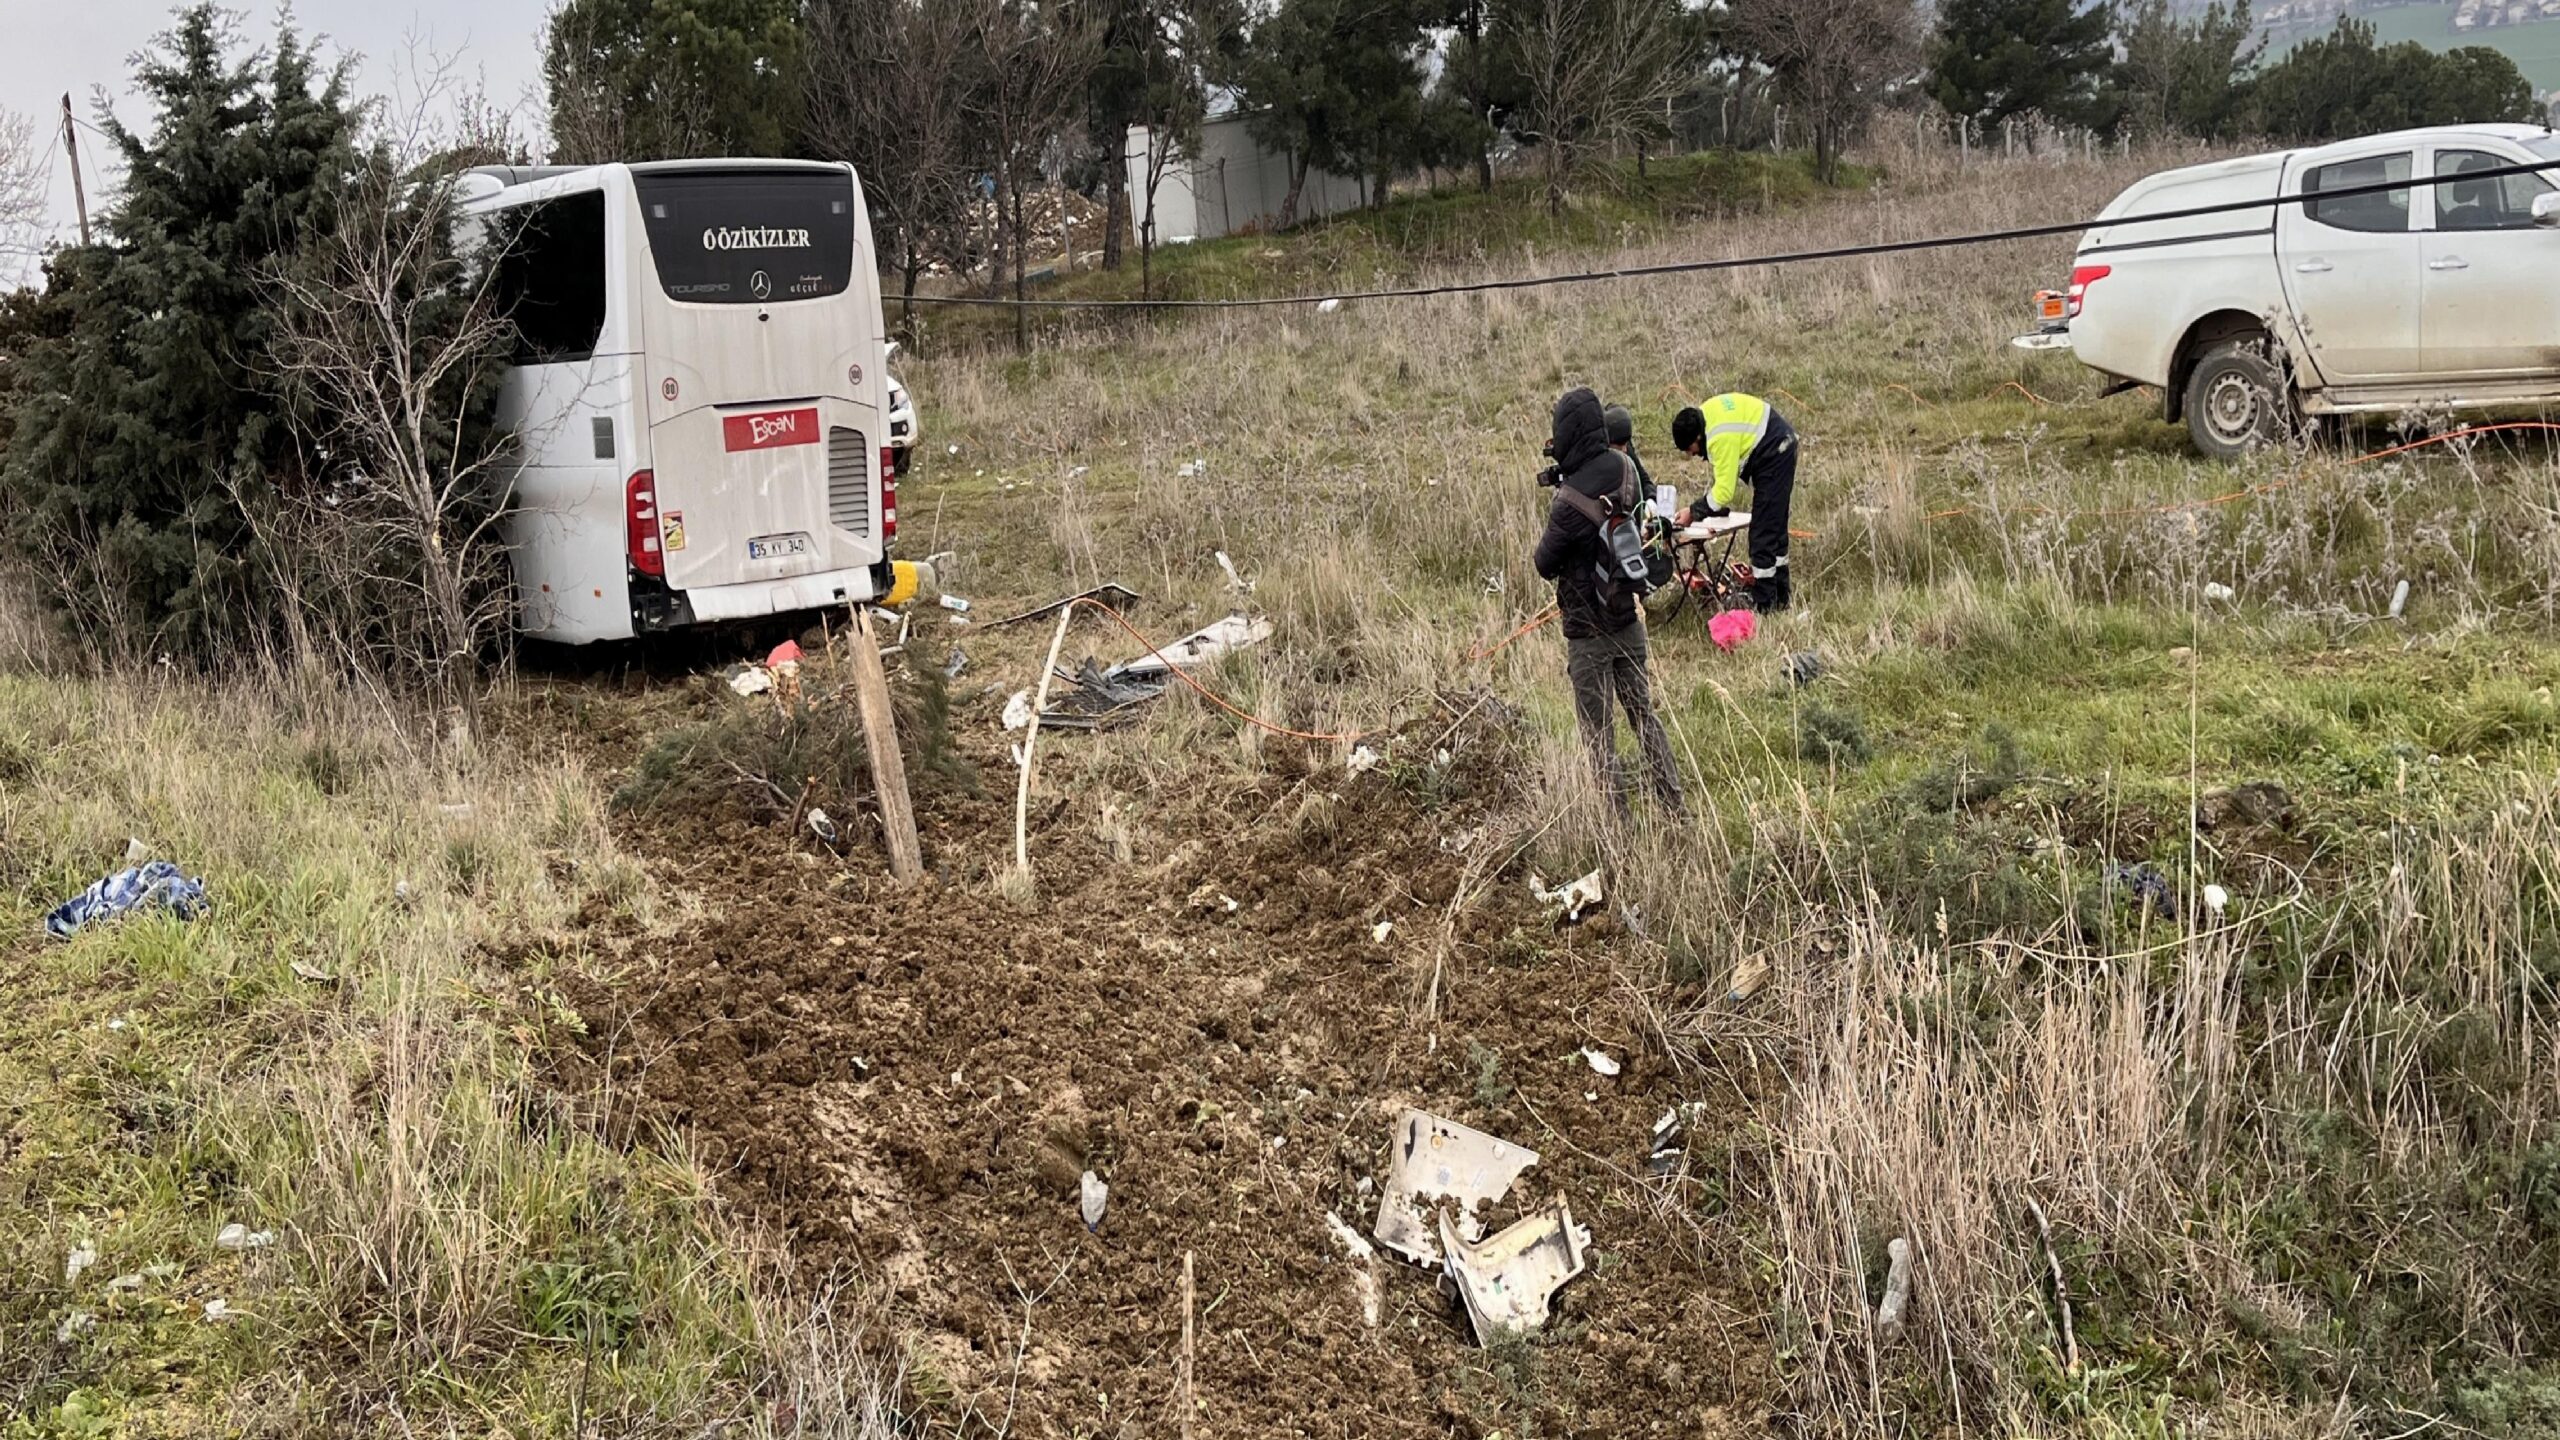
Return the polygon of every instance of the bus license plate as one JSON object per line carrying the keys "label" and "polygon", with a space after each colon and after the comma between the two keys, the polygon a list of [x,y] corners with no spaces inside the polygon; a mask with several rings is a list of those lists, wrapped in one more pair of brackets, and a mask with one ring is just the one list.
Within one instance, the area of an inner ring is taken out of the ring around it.
{"label": "bus license plate", "polygon": [[759,560],[801,556],[808,553],[809,539],[803,533],[752,538],[747,542],[750,558]]}

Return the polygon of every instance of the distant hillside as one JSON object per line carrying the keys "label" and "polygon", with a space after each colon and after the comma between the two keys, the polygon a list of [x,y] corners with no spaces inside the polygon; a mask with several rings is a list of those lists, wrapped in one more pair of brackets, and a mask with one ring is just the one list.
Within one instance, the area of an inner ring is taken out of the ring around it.
{"label": "distant hillside", "polygon": [[2290,0],[2257,8],[2270,41],[2268,60],[2274,60],[2304,39],[2327,32],[2345,12],[2374,23],[2380,43],[2415,40],[2439,52],[2467,44],[2497,48],[2511,57],[2535,88],[2547,96],[2560,89],[2560,0],[2430,0],[2426,3],[2345,6],[2340,0]]}

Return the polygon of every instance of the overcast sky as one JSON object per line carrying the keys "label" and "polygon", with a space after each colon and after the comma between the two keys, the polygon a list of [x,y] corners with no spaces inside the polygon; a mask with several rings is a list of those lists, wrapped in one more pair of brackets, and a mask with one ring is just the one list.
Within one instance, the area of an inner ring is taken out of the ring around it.
{"label": "overcast sky", "polygon": [[[169,28],[175,5],[165,0],[0,0],[0,107],[36,119],[40,158],[51,145],[51,203],[57,232],[68,234],[73,226],[72,185],[57,142],[61,96],[68,90],[79,119],[94,122],[99,92],[129,126],[144,127],[151,119],[130,91],[131,58]],[[538,34],[547,5],[541,0],[300,0],[293,12],[294,27],[307,38],[321,37],[325,55],[354,55],[363,61],[355,82],[360,93],[383,93],[404,87],[405,59],[415,43],[423,52],[454,57],[467,78],[479,82],[494,102],[520,106],[529,118],[539,109],[530,99],[538,83]],[[261,0],[240,8],[242,33],[261,47],[273,38],[278,11]],[[94,210],[101,184],[93,169],[107,158],[96,134],[85,129],[78,132]],[[0,284],[24,278],[0,273]]]}

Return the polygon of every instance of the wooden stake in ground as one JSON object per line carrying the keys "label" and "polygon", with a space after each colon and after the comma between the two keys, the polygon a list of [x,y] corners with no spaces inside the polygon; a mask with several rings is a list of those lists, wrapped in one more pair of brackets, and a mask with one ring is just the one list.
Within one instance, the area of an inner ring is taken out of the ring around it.
{"label": "wooden stake in ground", "polygon": [[849,649],[853,664],[856,699],[865,736],[893,878],[902,883],[918,878],[922,873],[919,843],[883,660],[870,622],[871,608],[857,605],[849,631]]}
{"label": "wooden stake in ground", "polygon": [[1183,1440],[1191,1440],[1196,1403],[1194,1390],[1195,1290],[1194,1252],[1185,1251],[1182,1288],[1183,1322],[1180,1374],[1180,1433]]}
{"label": "wooden stake in ground", "polygon": [[1059,614],[1059,622],[1046,656],[1033,702],[1024,740],[1017,795],[1016,838],[1017,872],[1026,882],[1030,877],[1027,847],[1027,807],[1032,781],[1034,748],[1047,693],[1068,628],[1075,616],[1078,606],[1069,603]]}

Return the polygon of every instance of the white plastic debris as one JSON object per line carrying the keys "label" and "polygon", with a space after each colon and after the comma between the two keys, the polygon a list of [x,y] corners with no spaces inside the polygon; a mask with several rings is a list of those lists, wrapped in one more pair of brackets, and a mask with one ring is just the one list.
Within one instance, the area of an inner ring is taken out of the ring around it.
{"label": "white plastic debris", "polygon": [[959,595],[943,594],[938,597],[937,603],[947,610],[964,613],[971,609],[971,602]]}
{"label": "white plastic debris", "polygon": [[148,860],[152,854],[151,847],[137,837],[129,837],[125,857],[127,867],[139,866]]}
{"label": "white plastic debris", "polygon": [[275,1244],[276,1236],[272,1230],[250,1231],[243,1223],[233,1222],[224,1226],[217,1235],[215,1242],[219,1248],[236,1251],[267,1248]]}
{"label": "white plastic debris", "polygon": [[64,1317],[57,1328],[55,1339],[57,1344],[67,1344],[80,1334],[94,1327],[95,1315],[85,1311],[73,1311]]}
{"label": "white plastic debris", "polygon": [[104,1028],[111,1032],[120,1032],[128,1028],[128,1020],[122,1016],[117,1016],[109,1019],[105,1024]]}
{"label": "white plastic debris", "polygon": [[2208,601],[2225,602],[2233,600],[2237,594],[2233,588],[2220,582],[2207,582],[2202,589],[2202,597]]}
{"label": "white plastic debris", "polygon": [[2202,890],[2202,901],[2207,910],[2218,915],[2225,910],[2229,902],[2229,894],[2225,888],[2217,884],[2206,884]]}
{"label": "white plastic debris", "polygon": [[812,832],[824,843],[835,844],[839,837],[836,825],[822,808],[812,807],[808,813],[807,820]]}
{"label": "white plastic debris", "polygon": [[1614,1077],[1620,1074],[1622,1069],[1621,1063],[1603,1051],[1596,1048],[1586,1048],[1579,1052],[1594,1072],[1604,1077]]}
{"label": "white plastic debris", "polygon": [[1384,1249],[1415,1265],[1437,1266],[1443,1257],[1430,1217],[1441,1199],[1457,1202],[1460,1234],[1471,1239],[1482,1232],[1477,1208],[1502,1198],[1520,1173],[1539,1162],[1538,1152],[1417,1110],[1406,1110],[1392,1132],[1389,1172],[1371,1234]]}
{"label": "white plastic debris", "polygon": [[1192,462],[1185,462],[1177,468],[1177,478],[1188,479],[1195,478],[1200,472],[1196,464]]}
{"label": "white plastic debris", "polygon": [[114,1277],[104,1283],[102,1288],[109,1293],[121,1293],[138,1292],[143,1286],[145,1277],[139,1273],[129,1273]]}
{"label": "white plastic debris", "polygon": [[1373,942],[1383,944],[1393,932],[1393,925],[1391,921],[1380,921],[1372,929]]}
{"label": "white plastic debris", "polygon": [[1086,1170],[1081,1177],[1080,1212],[1088,1230],[1097,1230],[1104,1216],[1108,1198],[1108,1186],[1092,1170]]}
{"label": "white plastic debris", "polygon": [[233,1318],[234,1314],[226,1299],[216,1298],[203,1303],[203,1317],[207,1322],[218,1323]]}
{"label": "white plastic debris", "polygon": [[1329,314],[1338,312],[1343,304],[1339,297],[1329,297],[1318,302],[1316,308],[1318,313]]}
{"label": "white plastic debris", "polygon": [[2388,609],[2388,618],[2395,620],[2402,618],[2411,588],[2410,582],[2406,579],[2400,579],[2396,585]]}
{"label": "white plastic debris", "polygon": [[1032,717],[1032,699],[1030,689],[1017,690],[1008,700],[1003,713],[1003,725],[1008,732],[1026,728]]}
{"label": "white plastic debris", "polygon": [[1605,901],[1601,870],[1597,869],[1563,886],[1549,889],[1535,872],[1531,874],[1528,882],[1534,899],[1543,906],[1558,910],[1564,923],[1579,923],[1587,912]]}
{"label": "white plastic debris", "polygon": [[96,1264],[99,1257],[94,1244],[83,1242],[70,1251],[65,1260],[64,1273],[66,1285],[76,1284],[83,1272]]}
{"label": "white plastic debris", "polygon": [[1907,1238],[1895,1237],[1887,1246],[1889,1267],[1882,1300],[1876,1311],[1875,1322],[1879,1331],[1889,1334],[1900,1328],[1909,1297],[1911,1248]]}
{"label": "white plastic debris", "polygon": [[1352,1265],[1354,1288],[1366,1325],[1373,1328],[1379,1324],[1381,1309],[1381,1291],[1376,1266],[1376,1254],[1369,1242],[1335,1212],[1327,1211],[1326,1218],[1328,1229],[1336,1245]]}
{"label": "white plastic debris", "polygon": [[336,977],[327,971],[300,960],[289,961],[289,968],[296,977],[308,983],[319,984],[335,984]]}
{"label": "white plastic debris", "polygon": [[750,666],[730,678],[729,686],[737,694],[743,697],[749,697],[771,691],[773,684],[773,676],[762,667]]}
{"label": "white plastic debris", "polygon": [[1225,551],[1221,550],[1214,553],[1214,558],[1226,575],[1231,590],[1238,593],[1251,594],[1255,585],[1241,576],[1231,558]]}
{"label": "white plastic debris", "polygon": [[1440,1217],[1441,1238],[1447,1253],[1446,1272],[1462,1299],[1478,1344],[1489,1344],[1501,1336],[1537,1330],[1548,1320],[1553,1293],[1585,1271],[1591,1231],[1575,1223],[1568,1202],[1559,1195],[1551,1206],[1525,1217],[1478,1244],[1459,1237],[1447,1214]]}
{"label": "white plastic debris", "polygon": [[1346,768],[1350,774],[1356,775],[1365,773],[1382,762],[1382,756],[1366,744],[1355,747],[1346,761]]}

